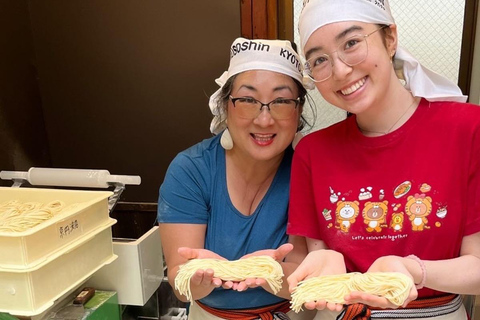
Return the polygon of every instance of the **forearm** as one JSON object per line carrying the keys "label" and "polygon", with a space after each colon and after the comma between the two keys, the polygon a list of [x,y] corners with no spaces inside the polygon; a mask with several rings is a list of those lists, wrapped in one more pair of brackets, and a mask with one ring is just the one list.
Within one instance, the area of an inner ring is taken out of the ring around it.
{"label": "forearm", "polygon": [[444,292],[460,294],[479,295],[480,293],[480,260],[478,257],[471,255],[466,255],[453,259],[437,261],[424,261],[426,272],[426,282],[425,287]]}

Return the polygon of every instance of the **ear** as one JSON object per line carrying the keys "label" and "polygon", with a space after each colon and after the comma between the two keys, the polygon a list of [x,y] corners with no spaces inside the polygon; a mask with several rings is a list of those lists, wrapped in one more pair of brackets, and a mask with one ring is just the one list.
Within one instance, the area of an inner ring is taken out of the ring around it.
{"label": "ear", "polygon": [[386,48],[390,55],[393,55],[396,51],[398,42],[397,27],[395,24],[391,24],[386,31],[386,38],[385,36],[386,44]]}

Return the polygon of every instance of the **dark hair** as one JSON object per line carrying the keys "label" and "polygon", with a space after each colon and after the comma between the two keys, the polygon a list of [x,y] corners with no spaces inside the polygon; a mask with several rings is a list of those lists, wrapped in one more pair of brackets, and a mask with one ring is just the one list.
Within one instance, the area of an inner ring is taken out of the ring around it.
{"label": "dark hair", "polygon": [[[227,112],[226,112],[230,95],[232,91],[234,82],[238,74],[236,74],[229,78],[222,88],[216,102],[216,106],[217,110],[222,112],[216,112],[220,115],[219,123],[224,123],[225,119],[226,121]],[[307,91],[301,83],[297,80],[292,78],[297,86],[299,95],[299,107],[303,108],[307,97],[308,97]],[[297,130],[300,131],[306,127],[312,128],[314,123],[309,123],[302,113],[299,125]],[[312,99],[309,99],[310,104]],[[314,112],[311,113],[315,115]],[[315,116],[313,117],[315,120]]]}

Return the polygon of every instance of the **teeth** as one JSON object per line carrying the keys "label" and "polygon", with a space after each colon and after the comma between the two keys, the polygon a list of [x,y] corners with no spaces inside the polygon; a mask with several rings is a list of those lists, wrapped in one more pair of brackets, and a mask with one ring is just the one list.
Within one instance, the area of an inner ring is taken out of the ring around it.
{"label": "teeth", "polygon": [[360,88],[361,87],[362,87],[366,80],[364,79],[366,78],[362,78],[362,79],[350,87],[346,89],[340,91],[344,95],[348,95],[354,92]]}
{"label": "teeth", "polygon": [[274,135],[272,134],[265,135],[263,134],[254,134],[254,138],[257,140],[262,141],[267,141],[273,138]]}

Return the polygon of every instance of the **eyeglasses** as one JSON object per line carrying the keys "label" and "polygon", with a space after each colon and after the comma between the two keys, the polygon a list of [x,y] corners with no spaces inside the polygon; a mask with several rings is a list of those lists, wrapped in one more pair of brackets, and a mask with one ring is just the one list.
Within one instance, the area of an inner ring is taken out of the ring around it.
{"label": "eyeglasses", "polygon": [[330,56],[335,52],[337,52],[339,59],[348,66],[353,66],[359,64],[365,60],[368,55],[368,48],[367,37],[388,26],[385,25],[365,35],[361,34],[356,34],[342,42],[335,51],[331,52],[330,55],[322,53],[314,53],[312,57],[309,58],[305,64],[305,70],[307,75],[315,82],[320,82],[328,79],[332,75],[333,65],[333,60]]}
{"label": "eyeglasses", "polygon": [[277,120],[283,120],[291,118],[300,102],[300,97],[296,99],[277,98],[273,100],[268,103],[263,103],[251,97],[239,97],[235,98],[231,96],[229,96],[236,110],[238,116],[245,119],[254,119],[258,117],[262,111],[263,107],[266,106],[270,113],[271,117]]}

